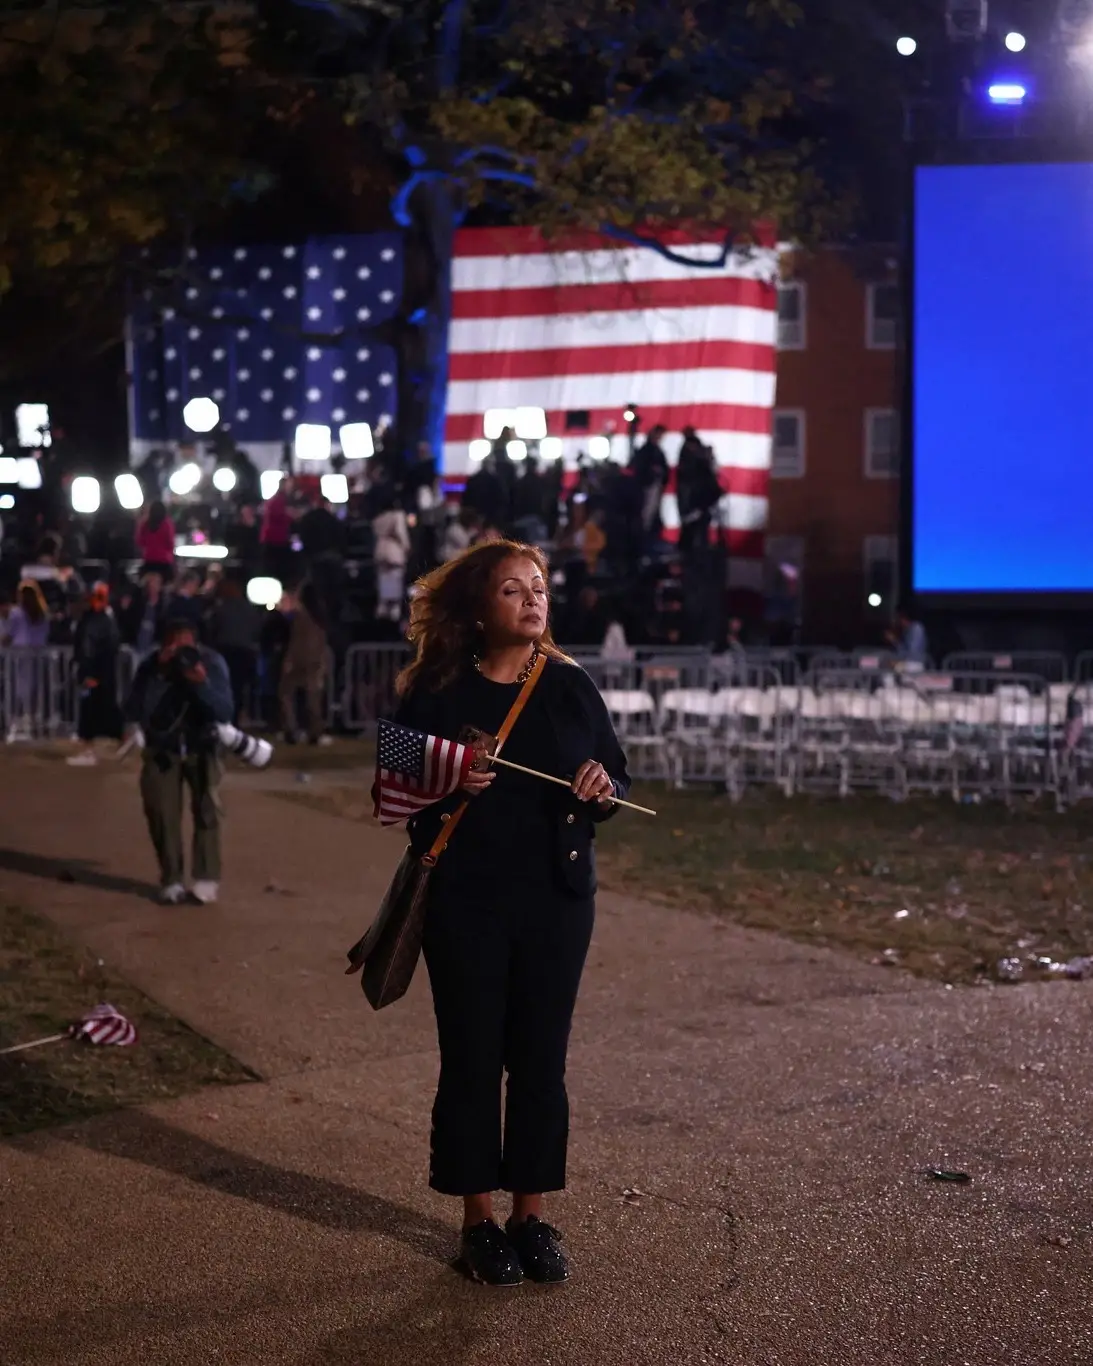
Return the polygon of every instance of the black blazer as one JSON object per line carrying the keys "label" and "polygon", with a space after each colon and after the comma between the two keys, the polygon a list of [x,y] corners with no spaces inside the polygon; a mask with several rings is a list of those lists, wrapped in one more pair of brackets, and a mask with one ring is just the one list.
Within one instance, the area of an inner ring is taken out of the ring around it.
{"label": "black blazer", "polygon": [[[631,787],[626,758],[616,736],[606,706],[591,679],[579,666],[549,657],[535,691],[512,736],[525,726],[540,728],[531,738],[551,760],[543,762],[543,771],[570,779],[589,758],[600,762],[613,781],[616,796],[625,798]],[[550,862],[556,885],[573,896],[590,896],[596,889],[594,844],[595,825],[617,813],[617,807],[601,808],[597,803],[580,801],[562,787],[531,779],[546,805],[551,843]],[[419,688],[402,701],[395,718],[399,723],[429,734],[456,740],[467,721],[467,680],[462,677],[435,694]],[[416,854],[427,853],[442,827],[442,818],[452,812],[465,797],[459,792],[425,809],[409,823],[410,844]],[[458,863],[473,854],[473,825],[468,812],[437,866],[450,865],[458,841]],[[518,848],[510,852],[514,862],[522,856]]]}

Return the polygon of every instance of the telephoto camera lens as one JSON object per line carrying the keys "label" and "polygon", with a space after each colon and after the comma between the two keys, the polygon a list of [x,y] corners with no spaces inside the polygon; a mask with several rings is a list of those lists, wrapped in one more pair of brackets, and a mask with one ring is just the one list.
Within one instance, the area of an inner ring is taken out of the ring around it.
{"label": "telephoto camera lens", "polygon": [[271,761],[273,754],[273,747],[269,741],[250,735],[229,724],[218,724],[216,728],[219,740],[226,750],[250,766],[259,769],[265,768]]}

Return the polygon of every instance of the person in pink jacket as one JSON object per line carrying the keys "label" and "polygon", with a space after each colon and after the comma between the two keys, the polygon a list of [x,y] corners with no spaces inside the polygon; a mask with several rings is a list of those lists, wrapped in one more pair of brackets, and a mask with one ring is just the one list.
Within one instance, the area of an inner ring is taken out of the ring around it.
{"label": "person in pink jacket", "polygon": [[135,534],[136,547],[144,562],[143,572],[153,570],[169,580],[174,571],[175,529],[162,501],[156,500],[150,506],[147,513],[138,523]]}

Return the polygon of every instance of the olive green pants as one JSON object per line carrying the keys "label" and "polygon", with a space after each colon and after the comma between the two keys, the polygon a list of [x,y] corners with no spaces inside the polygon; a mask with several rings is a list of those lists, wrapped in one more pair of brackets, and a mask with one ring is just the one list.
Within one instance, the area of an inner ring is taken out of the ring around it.
{"label": "olive green pants", "polygon": [[192,875],[195,881],[219,881],[221,868],[220,849],[220,807],[217,794],[221,773],[218,758],[209,754],[146,753],[141,773],[140,788],[145,816],[160,868],[161,885],[165,887],[183,882],[184,873],[182,824],[184,786],[189,788],[193,827]]}

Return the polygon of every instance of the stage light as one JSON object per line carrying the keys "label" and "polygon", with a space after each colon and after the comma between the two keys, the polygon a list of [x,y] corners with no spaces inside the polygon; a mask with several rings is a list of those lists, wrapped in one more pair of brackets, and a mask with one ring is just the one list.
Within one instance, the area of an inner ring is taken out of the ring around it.
{"label": "stage light", "polygon": [[511,461],[518,462],[525,460],[527,456],[527,444],[522,440],[509,440],[506,445],[506,454]]}
{"label": "stage light", "polygon": [[623,414],[625,423],[632,423],[637,419],[637,409],[632,405],[626,408]]}
{"label": "stage light", "polygon": [[329,473],[321,475],[320,488],[323,497],[328,501],[335,504],[343,504],[349,501],[349,490],[347,477],[343,474],[337,473]]}
{"label": "stage light", "polygon": [[917,49],[917,41],[913,38],[908,36],[904,36],[897,39],[896,48],[899,55],[906,57],[913,56]]}
{"label": "stage light", "polygon": [[13,457],[0,456],[0,484],[17,484],[19,480],[19,467],[17,459]]}
{"label": "stage light", "polygon": [[196,433],[202,434],[210,432],[216,428],[220,420],[219,406],[209,397],[195,397],[185,404],[182,414],[183,420],[187,427]]}
{"label": "stage light", "polygon": [[545,411],[539,407],[518,407],[515,412],[515,420],[513,424],[516,436],[522,440],[540,440],[547,435],[546,416]]}
{"label": "stage light", "polygon": [[563,443],[560,437],[549,436],[542,439],[539,444],[539,453],[542,458],[548,460],[553,460],[561,458],[563,454]]}
{"label": "stage light", "polygon": [[469,444],[468,450],[469,458],[474,462],[480,462],[489,456],[492,449],[492,445],[490,441],[483,438],[473,439]]}
{"label": "stage light", "polygon": [[50,417],[48,405],[43,403],[26,403],[16,406],[15,415],[18,445],[25,448],[43,448],[51,446]]}
{"label": "stage light", "polygon": [[141,508],[144,500],[141,486],[137,477],[131,473],[124,473],[117,476],[114,481],[115,492],[119,503],[123,509],[134,511]]}
{"label": "stage light", "polygon": [[312,461],[324,461],[329,459],[331,452],[331,430],[327,425],[306,423],[297,425],[295,432],[295,453],[298,459]]}
{"label": "stage light", "polygon": [[267,470],[262,471],[259,476],[261,497],[267,501],[275,495],[284,476],[283,472],[279,470]]}
{"label": "stage light", "polygon": [[484,436],[492,441],[500,438],[505,428],[514,428],[516,419],[516,411],[508,409],[493,409],[485,411],[484,420]]}
{"label": "stage light", "polygon": [[280,581],[274,577],[258,576],[249,580],[246,587],[246,594],[248,601],[257,606],[272,610],[280,600],[283,595],[283,587]]}
{"label": "stage light", "polygon": [[9,494],[0,495],[0,510],[12,510],[15,506],[15,499],[13,495]]}
{"label": "stage light", "polygon": [[1027,88],[1017,83],[1002,82],[992,84],[988,89],[988,95],[991,101],[997,104],[1017,105],[1022,103],[1027,96]]}
{"label": "stage light", "polygon": [[873,608],[879,608],[882,604],[882,599],[880,594],[874,592],[869,594],[868,599],[868,605]]}
{"label": "stage light", "polygon": [[212,482],[217,491],[226,494],[231,492],[236,487],[237,477],[235,472],[231,467],[224,466],[216,468],[212,476]]}
{"label": "stage light", "polygon": [[600,461],[609,458],[611,451],[611,440],[606,436],[597,435],[589,438],[588,443],[588,454],[593,460]]}
{"label": "stage light", "polygon": [[77,476],[72,482],[70,495],[73,511],[80,514],[91,515],[99,509],[101,497],[99,479],[89,476]]}
{"label": "stage light", "polygon": [[339,442],[345,459],[364,459],[372,457],[374,453],[374,443],[371,428],[367,423],[352,423],[341,426],[339,430]]}
{"label": "stage light", "polygon": [[1024,50],[1026,46],[1026,39],[1024,35],[1018,32],[1009,32],[1005,38],[1005,46],[1011,52],[1018,53]]}
{"label": "stage light", "polygon": [[41,468],[38,460],[32,456],[17,458],[18,480],[19,487],[25,490],[34,490],[41,489],[43,484]]}
{"label": "stage light", "polygon": [[175,546],[175,556],[179,558],[216,560],[227,559],[229,552],[227,546],[203,542],[201,543],[186,543]]}
{"label": "stage light", "polygon": [[189,462],[173,470],[168,479],[168,487],[175,496],[184,497],[193,492],[201,481],[201,469],[195,462]]}

